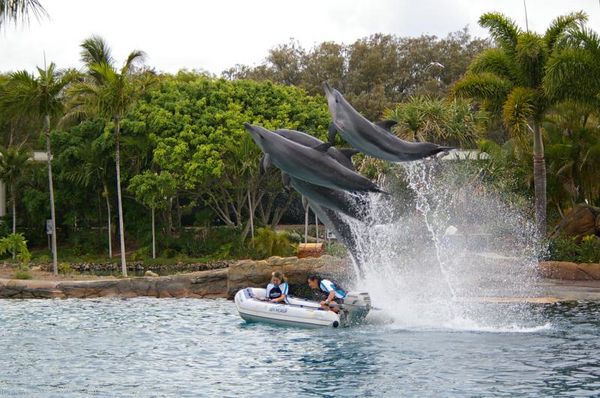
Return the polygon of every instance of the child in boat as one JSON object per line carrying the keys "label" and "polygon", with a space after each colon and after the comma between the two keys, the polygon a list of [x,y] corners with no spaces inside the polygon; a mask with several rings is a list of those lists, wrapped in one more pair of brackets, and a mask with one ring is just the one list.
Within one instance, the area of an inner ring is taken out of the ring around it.
{"label": "child in boat", "polygon": [[289,287],[285,277],[283,273],[278,271],[272,273],[271,281],[268,285],[266,289],[266,297],[269,301],[279,303],[285,303],[288,293]]}
{"label": "child in boat", "polygon": [[[316,289],[318,288],[327,295],[326,300],[320,302],[321,307],[324,309],[331,310],[335,312],[339,312],[339,304],[342,304],[346,295],[345,290],[341,288],[338,284],[328,279],[321,279],[315,275],[310,275],[308,278],[308,284],[311,289]],[[337,306],[331,306],[332,301],[338,304]]]}

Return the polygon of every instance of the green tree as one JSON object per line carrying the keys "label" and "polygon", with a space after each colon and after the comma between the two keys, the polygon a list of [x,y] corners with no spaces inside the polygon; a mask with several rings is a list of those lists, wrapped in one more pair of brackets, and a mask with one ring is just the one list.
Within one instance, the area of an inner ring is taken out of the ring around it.
{"label": "green tree", "polygon": [[133,193],[138,201],[151,209],[152,237],[152,258],[156,258],[156,243],[155,220],[155,211],[158,209],[164,209],[170,206],[172,197],[176,194],[177,188],[177,183],[174,177],[168,172],[162,172],[158,173],[148,170],[143,173],[135,176],[131,178],[128,190]]}
{"label": "green tree", "polygon": [[30,152],[24,149],[17,147],[11,147],[7,148],[0,148],[0,178],[4,183],[8,185],[10,192],[12,212],[12,233],[16,235],[17,214],[16,210],[17,196],[17,187],[22,179],[30,157]]}
{"label": "green tree", "polygon": [[121,154],[120,150],[121,138],[121,124],[127,112],[144,91],[149,81],[144,74],[140,73],[135,67],[144,60],[145,54],[140,51],[132,51],[121,68],[116,67],[109,47],[102,38],[94,36],[82,42],[82,59],[86,65],[88,77],[74,85],[70,91],[72,98],[70,106],[72,115],[100,116],[106,119],[113,132],[115,148],[115,161],[119,230],[122,274],[127,275],[125,239],[121,185]]}
{"label": "green tree", "polygon": [[9,115],[26,120],[42,120],[42,130],[45,138],[46,146],[47,165],[50,200],[50,207],[52,227],[52,242],[53,268],[54,274],[58,273],[57,263],[56,222],[52,168],[52,156],[50,136],[51,129],[55,126],[64,113],[64,94],[66,86],[71,82],[75,75],[71,72],[61,71],[56,68],[55,64],[51,63],[46,69],[37,68],[37,76],[25,71],[16,72],[10,75],[9,80],[4,86],[3,95],[0,101],[0,107]]}
{"label": "green tree", "polygon": [[574,13],[556,18],[543,35],[536,33],[522,30],[510,19],[499,13],[486,13],[478,20],[481,26],[488,29],[497,46],[482,53],[470,64],[468,74],[454,86],[454,94],[480,100],[488,110],[501,114],[505,124],[513,134],[523,140],[533,134],[533,158],[536,220],[538,233],[541,237],[546,235],[546,170],[544,154],[543,136],[541,126],[544,117],[553,104],[552,98],[547,97],[544,88],[544,79],[548,59],[555,49],[557,43],[570,34],[570,30],[587,19],[584,13]]}
{"label": "green tree", "polygon": [[[105,203],[106,209],[108,248],[108,257],[112,259],[112,222],[111,199],[109,186],[114,176],[113,164],[114,160],[112,155],[114,147],[110,134],[102,134],[105,123],[101,120],[85,121],[61,135],[70,141],[65,143],[61,142],[62,151],[58,156],[57,161],[59,168],[59,178],[69,183],[86,190],[92,189],[99,194]],[[84,196],[82,192],[79,196]]]}

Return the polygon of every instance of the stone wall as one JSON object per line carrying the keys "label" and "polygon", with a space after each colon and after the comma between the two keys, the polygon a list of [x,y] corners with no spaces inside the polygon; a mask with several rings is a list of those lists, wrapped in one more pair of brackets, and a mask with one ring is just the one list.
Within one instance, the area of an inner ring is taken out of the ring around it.
{"label": "stone wall", "polygon": [[329,256],[323,256],[319,258],[309,258],[299,259],[295,257],[273,257],[266,260],[242,260],[226,268],[160,277],[137,277],[131,278],[76,281],[18,280],[0,279],[0,298],[84,298],[107,297],[135,297],[139,296],[162,297],[232,298],[238,290],[250,286],[266,286],[271,277],[271,273],[276,270],[285,272],[297,296],[305,288],[308,275],[315,273],[340,280],[347,280],[350,273],[348,264],[343,260]]}

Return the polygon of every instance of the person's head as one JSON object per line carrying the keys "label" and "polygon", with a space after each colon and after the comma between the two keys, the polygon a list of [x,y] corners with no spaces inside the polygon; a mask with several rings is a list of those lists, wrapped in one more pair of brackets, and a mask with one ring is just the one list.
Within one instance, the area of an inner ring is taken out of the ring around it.
{"label": "person's head", "polygon": [[319,280],[318,276],[313,274],[308,277],[308,284],[311,289],[317,289],[319,286],[320,278]]}
{"label": "person's head", "polygon": [[274,271],[273,273],[272,271],[271,283],[275,284],[273,285],[278,285],[284,282],[285,282],[285,277],[283,273],[278,271]]}

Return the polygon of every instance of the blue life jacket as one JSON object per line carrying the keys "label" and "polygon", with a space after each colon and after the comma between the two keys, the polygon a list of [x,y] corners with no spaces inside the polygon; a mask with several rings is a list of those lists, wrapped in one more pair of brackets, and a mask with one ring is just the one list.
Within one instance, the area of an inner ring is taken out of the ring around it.
{"label": "blue life jacket", "polygon": [[283,295],[287,295],[289,290],[288,285],[285,281],[282,284],[276,285],[269,283],[266,289],[266,297],[269,299],[274,299],[280,297],[283,293]]}
{"label": "blue life jacket", "polygon": [[320,289],[327,294],[328,294],[332,291],[336,292],[335,293],[335,297],[338,298],[342,299],[346,297],[346,292],[336,283],[330,280],[326,279],[322,279],[320,283]]}

